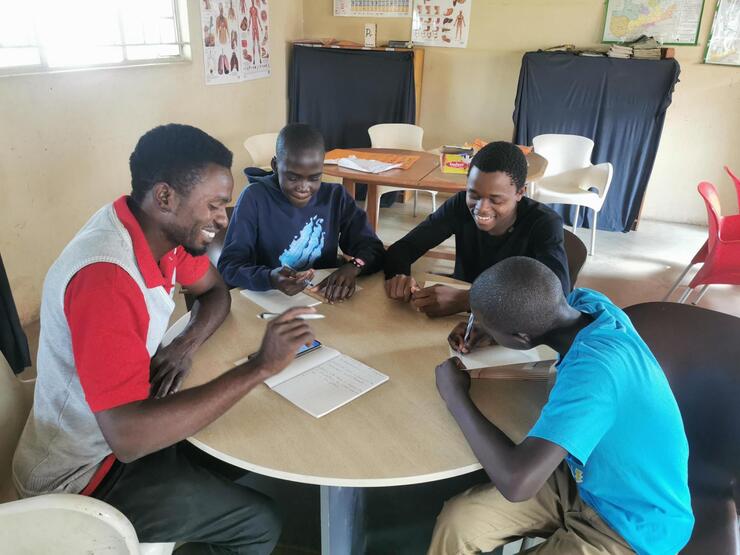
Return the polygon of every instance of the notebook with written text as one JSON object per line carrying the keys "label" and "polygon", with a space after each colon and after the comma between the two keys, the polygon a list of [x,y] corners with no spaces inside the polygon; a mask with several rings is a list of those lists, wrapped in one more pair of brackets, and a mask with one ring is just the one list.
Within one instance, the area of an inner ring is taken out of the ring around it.
{"label": "notebook with written text", "polygon": [[[330,347],[324,346],[295,359],[291,364],[278,374],[266,380],[265,384],[299,408],[318,418],[341,407],[388,380],[388,376]],[[234,364],[243,363],[244,359]]]}

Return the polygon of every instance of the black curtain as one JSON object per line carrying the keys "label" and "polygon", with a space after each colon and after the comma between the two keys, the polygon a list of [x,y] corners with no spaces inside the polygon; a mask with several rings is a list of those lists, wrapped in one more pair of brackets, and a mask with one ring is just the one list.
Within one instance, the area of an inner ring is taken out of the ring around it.
{"label": "black curtain", "polygon": [[26,367],[31,366],[30,354],[27,339],[20,323],[1,255],[0,257],[0,350],[14,372],[18,374]]}
{"label": "black curtain", "polygon": [[[586,57],[565,53],[530,52],[524,55],[520,73],[514,114],[515,140],[518,144],[531,145],[535,136],[547,133],[575,134],[590,138],[595,142],[592,163],[610,162],[615,167],[611,187],[598,219],[598,229],[625,232],[631,230],[636,220],[653,166],[667,109],[680,72],[680,65],[674,59],[658,60],[615,59],[604,57]],[[571,221],[572,207],[558,206],[566,223]],[[591,225],[592,211],[586,210],[586,227]]]}
{"label": "black curtain", "polygon": [[370,126],[381,123],[415,123],[415,102],[413,53],[409,51],[397,51],[391,52],[322,48],[294,45],[289,80],[289,123],[307,123],[319,129],[325,137],[327,149],[370,147],[370,141],[367,130]]}

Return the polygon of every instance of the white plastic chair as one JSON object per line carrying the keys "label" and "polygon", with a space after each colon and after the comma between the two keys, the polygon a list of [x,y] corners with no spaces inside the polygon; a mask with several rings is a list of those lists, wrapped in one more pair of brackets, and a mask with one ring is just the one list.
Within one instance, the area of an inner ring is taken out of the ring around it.
{"label": "white plastic chair", "polygon": [[533,142],[534,151],[547,159],[547,165],[544,177],[558,174],[570,170],[591,166],[591,157],[594,146],[594,142],[590,139],[578,135],[558,134],[543,134],[534,137]]}
{"label": "white plastic chair", "polygon": [[[595,249],[595,238],[597,214],[603,204],[603,196],[607,195],[605,189],[600,201],[584,194],[579,184],[568,184],[564,179],[553,181],[549,179],[570,171],[590,167],[594,143],[591,139],[582,136],[566,134],[543,134],[534,137],[533,142],[534,151],[544,157],[547,161],[547,165],[544,175],[539,181],[529,184],[529,193],[532,198],[541,202],[567,204],[576,206],[573,228],[574,234],[577,228],[581,200],[588,201],[588,207],[594,208],[594,221],[592,227],[591,247],[589,254],[593,256]],[[547,192],[540,193],[541,186],[545,188]],[[611,173],[606,187],[607,189],[611,179]],[[567,196],[570,191],[573,196]],[[556,196],[560,200],[553,200]]]}
{"label": "white plastic chair", "polygon": [[115,508],[104,502],[90,497],[72,494],[51,494],[19,500],[11,478],[12,458],[32,405],[34,380],[22,381],[16,378],[4,357],[0,355],[0,544],[3,553],[52,553],[56,554],[103,553],[114,555],[170,555],[174,549],[175,543],[157,543],[139,544],[135,530],[126,517]]}
{"label": "white plastic chair", "polygon": [[602,207],[610,186],[613,174],[613,165],[607,162],[582,168],[569,170],[549,177],[544,177],[539,181],[533,198],[539,202],[567,204],[576,206],[576,211],[573,223],[573,233],[576,231],[580,206],[593,209],[594,215],[591,225],[591,242],[589,254],[593,255],[595,251],[595,242],[598,213]]}
{"label": "white plastic chair", "polygon": [[278,133],[265,133],[248,137],[243,144],[251,158],[254,166],[267,171],[271,171],[271,161],[276,153],[276,144]]}
{"label": "white plastic chair", "polygon": [[[421,127],[409,124],[392,123],[390,124],[378,124],[370,127],[368,131],[371,141],[372,148],[387,148],[423,151],[422,143],[424,131]],[[396,191],[403,191],[407,189],[400,187],[381,185],[377,187],[378,191],[378,215],[379,209],[380,198],[384,193]],[[432,198],[433,211],[436,211],[436,201],[437,191],[422,190],[431,194]],[[418,194],[419,190],[414,189],[414,196],[413,215],[416,216],[417,202]]]}

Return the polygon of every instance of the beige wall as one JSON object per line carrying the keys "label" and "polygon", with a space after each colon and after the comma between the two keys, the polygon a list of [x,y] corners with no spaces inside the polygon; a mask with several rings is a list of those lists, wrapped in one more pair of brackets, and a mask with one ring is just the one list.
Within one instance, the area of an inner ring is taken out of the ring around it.
{"label": "beige wall", "polygon": [[198,0],[188,0],[191,36],[193,41],[193,62],[179,65],[116,69],[0,78],[0,249],[22,321],[27,322],[37,318],[43,278],[50,265],[68,241],[93,212],[105,203],[130,190],[128,157],[139,135],[156,125],[171,122],[188,123],[200,127],[223,141],[235,153],[234,172],[237,184],[242,184],[241,170],[248,159],[241,142],[250,134],[278,130],[286,120],[286,90],[287,42],[303,36],[301,0],[275,0],[270,2],[272,75],[268,78],[237,84],[206,86],[204,80]]}
{"label": "beige wall", "polygon": [[[426,148],[477,138],[511,138],[513,132],[512,115],[521,58],[524,52],[566,43],[582,46],[598,44],[603,30],[604,2],[592,0],[473,0],[469,40],[467,49],[426,48],[420,122],[425,130]],[[732,211],[738,210],[734,190],[721,168],[725,163],[740,170],[740,69],[700,64],[711,24],[716,0],[706,0],[698,47],[677,47],[677,55],[682,71],[666,120],[660,148],[646,196],[643,217],[701,224],[706,223],[706,212],[695,188],[700,180],[710,180],[720,188],[723,203]],[[333,37],[361,41],[365,22],[378,23],[378,41],[410,38],[410,18],[341,18],[332,16],[332,0],[304,0],[304,31],[307,37]]]}

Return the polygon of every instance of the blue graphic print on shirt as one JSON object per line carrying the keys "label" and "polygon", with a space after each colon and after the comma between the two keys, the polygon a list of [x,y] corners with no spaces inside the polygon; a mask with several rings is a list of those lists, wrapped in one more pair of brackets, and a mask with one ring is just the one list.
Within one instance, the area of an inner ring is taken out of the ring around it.
{"label": "blue graphic print on shirt", "polygon": [[321,256],[324,243],[324,239],[325,233],[323,229],[323,225],[324,219],[314,215],[304,226],[299,235],[295,236],[289,247],[285,249],[279,258],[281,264],[299,271],[311,268],[316,259]]}

